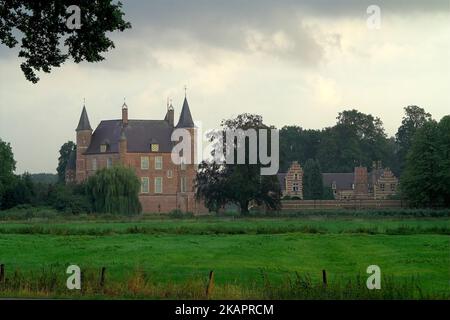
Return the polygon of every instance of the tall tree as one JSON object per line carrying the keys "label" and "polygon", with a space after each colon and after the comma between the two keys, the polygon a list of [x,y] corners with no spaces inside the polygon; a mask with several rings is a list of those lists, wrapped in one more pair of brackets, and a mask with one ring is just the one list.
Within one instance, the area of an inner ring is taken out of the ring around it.
{"label": "tall tree", "polygon": [[320,165],[317,161],[312,159],[308,159],[304,165],[303,186],[303,195],[305,200],[318,200],[323,198],[324,189],[321,172]]}
{"label": "tall tree", "polygon": [[68,141],[61,146],[59,153],[60,155],[58,159],[58,166],[57,168],[58,180],[61,184],[65,182],[65,175],[67,164],[69,160],[71,153],[76,151],[76,145],[73,141]]}
{"label": "tall tree", "polygon": [[441,176],[440,167],[441,161],[440,157],[439,134],[439,125],[434,121],[428,121],[422,127],[417,130],[412,139],[412,145],[407,155],[405,170],[401,178],[401,188],[402,192],[411,203],[413,205],[419,207],[429,206],[434,207],[442,204],[442,190],[440,178]]}
{"label": "tall tree", "polygon": [[[278,180],[276,176],[262,176],[260,172],[262,165],[258,160],[256,164],[250,164],[249,140],[245,139],[245,164],[228,163],[224,164],[210,163],[205,162],[200,165],[201,169],[197,175],[196,180],[196,198],[205,199],[206,204],[210,204],[210,210],[227,202],[231,202],[237,204],[240,208],[242,214],[248,214],[250,202],[254,201],[258,204],[264,204],[273,209],[279,208],[280,202],[280,188]],[[223,133],[223,150],[226,150],[226,131],[255,129],[256,131],[269,128],[263,122],[261,116],[252,114],[242,114],[232,119],[223,120],[221,124]],[[234,152],[236,160],[238,144],[237,140],[231,143],[232,147],[231,152]],[[256,152],[259,153],[259,142]],[[268,150],[270,150],[270,142]],[[215,143],[222,143],[218,141]]]}
{"label": "tall tree", "polygon": [[14,172],[16,163],[14,159],[14,155],[13,154],[12,149],[9,143],[7,143],[0,139],[0,208],[2,207],[3,197],[6,189],[11,183],[14,176]]}
{"label": "tall tree", "polygon": [[401,126],[399,127],[397,132],[395,136],[397,145],[398,146],[397,155],[399,166],[399,172],[397,173],[402,173],[405,167],[407,154],[412,144],[412,140],[417,130],[422,127],[428,122],[432,120],[431,114],[427,113],[423,108],[413,105],[404,108],[405,114],[402,120]]}
{"label": "tall tree", "polygon": [[[110,0],[99,0],[95,1],[87,0],[55,0],[51,1],[41,0],[0,0],[0,41],[11,49],[21,41],[19,57],[26,59],[20,66],[26,78],[34,83],[38,82],[40,78],[36,75],[36,71],[50,72],[52,67],[58,67],[71,57],[77,63],[82,61],[97,62],[105,58],[101,55],[114,47],[114,42],[105,34],[115,31],[122,31],[131,27],[130,23],[125,21],[121,3]],[[75,23],[78,15],[80,19],[80,24]],[[72,6],[77,4],[78,8]]]}
{"label": "tall tree", "polygon": [[446,207],[450,207],[450,115],[446,115],[448,116],[443,117],[439,123],[438,130],[438,139],[439,164],[439,174],[440,192],[444,198],[444,202]]}

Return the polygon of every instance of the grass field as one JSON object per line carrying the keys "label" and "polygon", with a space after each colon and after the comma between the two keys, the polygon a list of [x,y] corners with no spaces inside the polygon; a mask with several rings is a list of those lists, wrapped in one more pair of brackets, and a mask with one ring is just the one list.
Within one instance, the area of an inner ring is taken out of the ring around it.
{"label": "grass field", "polygon": [[[412,287],[431,297],[449,298],[450,263],[449,218],[384,218],[370,219],[309,217],[276,219],[263,218],[241,219],[209,218],[181,220],[160,219],[154,220],[109,222],[101,221],[85,222],[0,222],[0,263],[5,264],[7,277],[15,272],[30,281],[39,274],[51,269],[65,285],[65,270],[69,264],[77,264],[84,270],[91,270],[93,274],[102,267],[106,267],[107,283],[129,283],[130,279],[136,279],[136,274],[144,274],[144,281],[160,287],[181,286],[192,281],[194,287],[202,288],[210,270],[214,270],[218,298],[227,297],[235,298],[262,297],[253,288],[257,287],[263,290],[268,283],[277,289],[276,297],[285,297],[279,289],[294,278],[310,279],[312,286],[321,284],[322,269],[327,270],[330,285],[347,283],[361,277],[365,283],[367,266],[374,264],[380,266],[383,276],[399,284],[412,283]],[[3,296],[25,294],[23,288],[15,292],[3,292]],[[219,294],[228,286],[233,286],[224,295]],[[179,296],[172,293],[159,298]],[[149,297],[158,297],[158,292],[153,292]]]}

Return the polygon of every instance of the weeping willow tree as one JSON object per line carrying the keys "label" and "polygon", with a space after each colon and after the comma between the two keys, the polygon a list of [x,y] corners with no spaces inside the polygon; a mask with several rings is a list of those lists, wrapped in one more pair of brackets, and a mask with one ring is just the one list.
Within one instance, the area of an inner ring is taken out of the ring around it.
{"label": "weeping willow tree", "polygon": [[118,166],[112,168],[99,170],[95,175],[90,177],[87,182],[87,190],[93,205],[94,211],[101,213],[125,214],[129,215],[141,213],[142,208],[138,198],[138,194],[140,189],[140,182],[132,169]]}

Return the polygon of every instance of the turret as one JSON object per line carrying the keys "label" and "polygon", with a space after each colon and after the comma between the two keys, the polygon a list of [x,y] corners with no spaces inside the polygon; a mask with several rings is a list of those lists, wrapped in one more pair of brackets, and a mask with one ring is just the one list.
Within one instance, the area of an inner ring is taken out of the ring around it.
{"label": "turret", "polygon": [[[189,131],[191,139],[191,151],[190,158],[185,158],[187,165],[182,167],[180,174],[182,180],[183,178],[186,182],[185,185],[181,189],[185,192],[194,192],[194,185],[193,183],[196,171],[197,160],[197,132],[190,110],[188,102],[186,96],[185,97],[182,108],[178,122],[176,126],[177,129],[184,129]],[[182,186],[185,183],[181,182]]]}
{"label": "turret", "polygon": [[169,126],[173,127],[174,125],[174,108],[171,102],[170,103],[167,107],[167,112],[165,117],[164,120],[168,122]]}
{"label": "turret", "polygon": [[86,158],[84,154],[88,148],[90,144],[92,135],[92,131],[85,106],[83,106],[82,112],[80,118],[76,131],[77,154],[76,161],[76,182],[78,183],[82,182],[86,179],[87,175],[86,168],[87,170],[86,162]]}

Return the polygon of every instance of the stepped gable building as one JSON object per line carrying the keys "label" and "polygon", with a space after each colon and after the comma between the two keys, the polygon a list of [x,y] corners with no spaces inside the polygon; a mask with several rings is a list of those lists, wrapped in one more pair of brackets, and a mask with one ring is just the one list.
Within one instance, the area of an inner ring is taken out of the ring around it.
{"label": "stepped gable building", "polygon": [[[346,173],[322,173],[322,177],[323,185],[331,188],[333,192],[335,199],[341,200],[346,199],[387,199],[397,193],[398,185],[398,180],[389,168],[382,168],[381,161],[373,162],[373,166],[370,174],[365,166],[355,167],[354,172]],[[287,173],[279,173],[278,176],[283,196],[297,196],[303,200],[303,170],[296,160],[291,165]]]}
{"label": "stepped gable building", "polygon": [[286,173],[279,173],[277,176],[279,180],[282,196],[298,197],[303,200],[303,169],[297,161],[293,161],[291,165]]}
{"label": "stepped gable building", "polygon": [[323,173],[322,176],[324,185],[332,188],[335,199],[387,199],[397,193],[398,185],[398,180],[389,168],[383,168],[380,160],[379,162],[373,162],[372,171],[369,174],[366,167],[355,167],[354,173]]}
{"label": "stepped gable building", "polygon": [[[197,212],[204,209],[194,198],[194,183],[197,167],[194,163],[194,156],[196,152],[196,130],[187,99],[185,97],[178,122],[174,123],[174,106],[168,104],[166,114],[163,120],[136,120],[128,118],[128,106],[124,103],[121,109],[122,117],[116,120],[103,120],[93,132],[88,118],[87,109],[84,105],[76,131],[76,138],[77,150],[70,157],[66,171],[66,182],[71,183],[81,183],[98,170],[120,164],[134,169],[141,183],[141,188],[139,198],[143,208],[143,212],[169,212],[175,209],[179,209],[183,211]],[[191,164],[175,165],[171,158],[172,150],[175,144],[171,139],[172,132],[177,128],[187,129],[191,134]]]}

